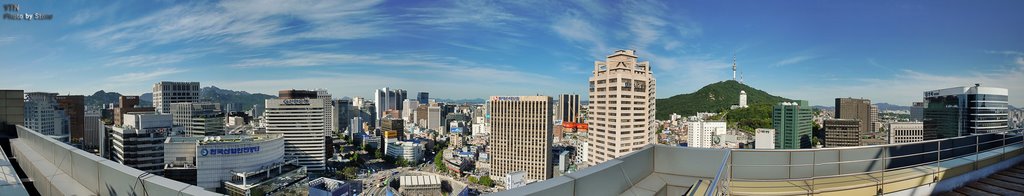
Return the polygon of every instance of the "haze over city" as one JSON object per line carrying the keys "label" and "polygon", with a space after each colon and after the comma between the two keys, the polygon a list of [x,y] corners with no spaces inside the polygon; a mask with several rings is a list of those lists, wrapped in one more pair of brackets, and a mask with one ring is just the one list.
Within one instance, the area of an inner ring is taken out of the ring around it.
{"label": "haze over city", "polygon": [[[51,21],[0,23],[0,66],[12,73],[31,73],[0,76],[0,87],[87,95],[100,89],[134,95],[149,92],[151,84],[158,81],[200,81],[206,86],[271,94],[283,88],[326,88],[336,95],[371,97],[372,90],[384,86],[430,92],[439,98],[482,98],[497,94],[514,95],[584,93],[593,62],[618,49],[636,49],[641,59],[650,61],[659,81],[658,98],[692,92],[709,83],[730,79],[734,54],[744,83],[784,97],[810,100],[812,105],[829,105],[834,97],[865,97],[880,103],[906,105],[919,100],[923,91],[980,83],[1024,93],[1024,30],[1024,17],[1020,17],[1021,1],[960,2],[956,1],[920,2],[865,1],[851,2],[778,1],[574,1],[554,2],[532,1],[499,2],[489,1],[312,1],[293,2],[263,1],[204,1],[187,3],[163,1],[17,1],[25,10],[56,14]],[[1024,96],[1010,96],[1010,105],[1024,105]]]}

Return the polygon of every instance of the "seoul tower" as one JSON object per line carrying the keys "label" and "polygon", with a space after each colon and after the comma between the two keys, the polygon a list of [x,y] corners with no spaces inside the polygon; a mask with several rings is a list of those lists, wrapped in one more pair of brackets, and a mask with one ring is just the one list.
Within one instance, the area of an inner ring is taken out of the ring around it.
{"label": "seoul tower", "polygon": [[737,69],[736,62],[736,57],[734,53],[734,62],[732,67],[733,75],[733,80],[736,81],[736,73]]}

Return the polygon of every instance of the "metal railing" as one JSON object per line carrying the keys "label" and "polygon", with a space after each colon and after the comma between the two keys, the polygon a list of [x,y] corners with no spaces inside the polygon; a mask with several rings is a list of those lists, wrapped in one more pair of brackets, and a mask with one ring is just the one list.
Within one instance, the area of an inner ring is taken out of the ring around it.
{"label": "metal railing", "polygon": [[731,177],[731,150],[726,150],[722,152],[724,153],[722,163],[719,167],[714,179],[711,182],[708,188],[708,190],[705,196],[728,195],[728,188],[730,183]]}
{"label": "metal railing", "polygon": [[[730,161],[722,165],[731,168],[726,171],[730,174],[723,179],[716,177],[715,181],[726,181],[725,187],[733,186],[732,182],[740,181],[753,182],[765,182],[804,181],[809,193],[840,191],[869,187],[906,180],[908,176],[902,176],[897,179],[892,179],[893,173],[912,168],[927,169],[927,173],[910,177],[932,176],[930,183],[939,182],[938,174],[948,170],[944,166],[954,165],[958,167],[970,164],[973,171],[987,165],[979,165],[980,161],[998,158],[1000,162],[1009,158],[1005,156],[1008,150],[1017,150],[1022,147],[1023,137],[1019,129],[1003,132],[973,135],[909,143],[816,149],[766,150],[732,149],[735,153],[728,157]],[[845,186],[841,188],[828,187],[822,188],[817,185],[827,186],[828,182],[819,184],[815,180],[830,178],[838,178],[858,175],[872,175],[875,183],[867,183],[860,186]],[[776,154],[784,155],[787,163],[782,164],[732,163],[738,158],[743,160],[758,160],[771,159],[763,157]],[[783,187],[759,186],[756,188],[776,188]],[[755,159],[745,156],[760,156]],[[787,175],[777,175],[784,171]],[[850,156],[844,159],[843,155]],[[741,171],[735,172],[738,167]],[[879,193],[884,190],[878,189]]]}

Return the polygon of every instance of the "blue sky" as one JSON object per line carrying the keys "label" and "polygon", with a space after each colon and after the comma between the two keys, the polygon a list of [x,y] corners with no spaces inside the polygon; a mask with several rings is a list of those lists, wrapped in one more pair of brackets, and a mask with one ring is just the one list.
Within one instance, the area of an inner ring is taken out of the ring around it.
{"label": "blue sky", "polygon": [[53,21],[0,21],[0,67],[6,72],[0,79],[0,88],[80,94],[103,90],[134,94],[148,92],[155,81],[198,81],[207,86],[273,94],[276,90],[326,88],[337,96],[370,96],[375,88],[387,86],[415,91],[429,91],[433,97],[476,98],[494,95],[516,95],[584,93],[593,62],[618,49],[637,49],[641,59],[650,60],[658,82],[657,97],[692,92],[707,84],[731,78],[732,54],[736,54],[746,84],[788,98],[805,99],[816,105],[830,105],[834,97],[862,97],[905,106],[920,99],[923,91],[977,83],[1010,89],[1012,105],[1024,105],[1024,35],[1024,1],[853,1],[534,1],[364,1],[360,0],[294,1],[42,1],[0,0],[20,4],[23,12],[53,13]]}

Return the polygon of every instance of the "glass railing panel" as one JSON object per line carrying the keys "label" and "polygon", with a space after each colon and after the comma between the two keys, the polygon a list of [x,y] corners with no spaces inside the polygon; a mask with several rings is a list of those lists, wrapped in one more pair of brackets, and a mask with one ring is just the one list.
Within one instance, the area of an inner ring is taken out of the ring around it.
{"label": "glass railing panel", "polygon": [[870,172],[885,170],[884,158],[886,158],[888,152],[885,151],[883,147],[867,147],[865,148],[841,149],[839,156],[841,162],[840,167],[840,174],[852,174]]}
{"label": "glass railing panel", "polygon": [[732,151],[732,176],[734,180],[742,179],[751,180],[766,180],[785,179],[790,178],[790,165],[789,151],[779,151],[765,150],[761,151],[755,150]]}
{"label": "glass railing panel", "polygon": [[814,176],[822,176],[839,175],[839,150],[820,150],[814,152],[814,160],[815,164],[814,169]]}

